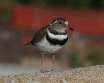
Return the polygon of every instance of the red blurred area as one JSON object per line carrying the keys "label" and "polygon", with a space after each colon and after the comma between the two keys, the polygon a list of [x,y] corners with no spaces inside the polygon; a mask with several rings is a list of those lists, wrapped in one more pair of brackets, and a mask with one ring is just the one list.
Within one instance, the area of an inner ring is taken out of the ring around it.
{"label": "red blurred area", "polygon": [[58,8],[52,7],[35,7],[19,5],[11,5],[13,6],[7,5],[2,5],[1,4],[0,9],[6,9],[11,10],[13,15],[12,19],[12,23],[11,23],[15,28],[22,29],[37,29],[42,27],[50,23],[52,20],[53,19],[57,17],[62,17],[66,18],[69,22],[69,25],[74,28],[74,30],[84,33],[96,34],[103,35],[104,35],[104,11],[92,10],[79,10],[67,8],[60,8],[56,7]]}

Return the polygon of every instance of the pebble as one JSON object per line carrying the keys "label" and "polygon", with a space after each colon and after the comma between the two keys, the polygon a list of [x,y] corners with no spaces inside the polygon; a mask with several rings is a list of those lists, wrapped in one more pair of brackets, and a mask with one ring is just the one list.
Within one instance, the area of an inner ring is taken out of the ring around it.
{"label": "pebble", "polygon": [[52,72],[50,71],[47,72],[47,71],[43,73],[39,72],[31,73],[27,74],[13,75],[0,76],[0,83],[104,83],[104,65],[96,65],[98,66],[94,66],[82,68],[78,68],[64,71],[61,72],[57,71]]}

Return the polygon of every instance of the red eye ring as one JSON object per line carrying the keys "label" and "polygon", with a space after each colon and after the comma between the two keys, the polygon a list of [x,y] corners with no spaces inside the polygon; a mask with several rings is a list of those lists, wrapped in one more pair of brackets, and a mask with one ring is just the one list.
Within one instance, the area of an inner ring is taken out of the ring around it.
{"label": "red eye ring", "polygon": [[57,22],[60,24],[62,24],[62,21]]}

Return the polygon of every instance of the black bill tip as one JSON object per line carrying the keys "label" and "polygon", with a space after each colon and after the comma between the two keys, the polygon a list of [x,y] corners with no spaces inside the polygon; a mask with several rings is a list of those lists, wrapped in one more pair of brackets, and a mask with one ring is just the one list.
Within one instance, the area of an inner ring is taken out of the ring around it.
{"label": "black bill tip", "polygon": [[68,28],[72,31],[74,31],[74,29],[70,27]]}

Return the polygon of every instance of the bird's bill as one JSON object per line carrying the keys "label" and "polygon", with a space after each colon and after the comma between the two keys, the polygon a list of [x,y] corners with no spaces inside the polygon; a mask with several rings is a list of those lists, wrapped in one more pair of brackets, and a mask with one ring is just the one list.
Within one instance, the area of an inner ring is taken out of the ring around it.
{"label": "bird's bill", "polygon": [[68,26],[68,27],[71,31],[75,31],[74,30],[72,27]]}

